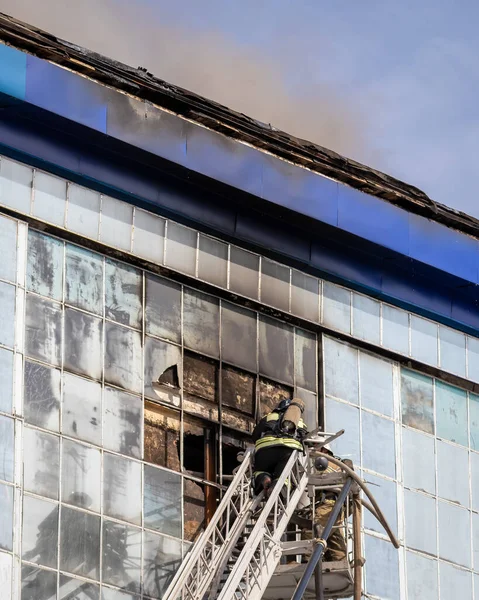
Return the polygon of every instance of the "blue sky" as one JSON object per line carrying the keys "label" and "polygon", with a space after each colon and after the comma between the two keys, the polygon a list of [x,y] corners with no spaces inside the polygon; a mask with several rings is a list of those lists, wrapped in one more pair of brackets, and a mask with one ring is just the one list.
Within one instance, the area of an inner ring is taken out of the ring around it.
{"label": "blue sky", "polygon": [[46,29],[62,37],[131,64],[146,66],[158,76],[189,88],[281,128],[331,148],[422,188],[432,199],[479,217],[479,202],[476,198],[477,171],[476,161],[479,156],[479,38],[477,34],[479,4],[471,1],[422,0],[418,1],[287,0],[175,0],[83,0],[0,0],[0,10]]}

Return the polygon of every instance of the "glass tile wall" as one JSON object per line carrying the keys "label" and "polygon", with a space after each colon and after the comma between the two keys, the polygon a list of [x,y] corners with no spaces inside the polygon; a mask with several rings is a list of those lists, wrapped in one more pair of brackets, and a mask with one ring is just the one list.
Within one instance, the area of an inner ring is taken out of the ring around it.
{"label": "glass tile wall", "polygon": [[328,431],[346,430],[345,435],[333,443],[335,453],[352,459],[378,501],[394,531],[398,532],[402,547],[398,553],[387,541],[381,527],[367,511],[364,518],[365,585],[369,597],[394,600],[400,598],[436,600],[449,600],[459,594],[461,598],[475,598],[479,591],[479,396],[420,373],[401,367],[395,363],[362,351],[350,345],[324,337],[324,383],[326,427]]}
{"label": "glass tile wall", "polygon": [[49,174],[0,156],[0,204],[17,211],[158,264],[163,264],[170,268],[308,320],[399,353],[452,373],[479,382],[479,340],[411,313],[293,269],[241,248],[218,240],[139,208],[55,177]]}
{"label": "glass tile wall", "polygon": [[[0,568],[22,599],[43,600],[74,598],[160,598],[185,551],[204,525],[207,511],[213,509],[224,479],[237,464],[236,455],[258,418],[283,398],[295,394],[306,400],[308,421],[313,429],[317,422],[317,335],[143,271],[31,229],[12,219],[0,217],[3,247],[12,261],[0,267],[0,303],[4,318],[0,336],[0,503],[3,517],[0,529]],[[208,452],[215,466],[208,473],[202,457]]]}

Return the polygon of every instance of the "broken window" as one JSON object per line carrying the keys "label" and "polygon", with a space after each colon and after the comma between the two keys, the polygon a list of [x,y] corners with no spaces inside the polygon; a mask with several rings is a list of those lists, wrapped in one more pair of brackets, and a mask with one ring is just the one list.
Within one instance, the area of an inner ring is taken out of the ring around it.
{"label": "broken window", "polygon": [[255,387],[256,377],[251,374],[228,365],[222,364],[222,404],[250,415],[254,415],[255,401]]}
{"label": "broken window", "polygon": [[260,396],[259,419],[273,410],[283,400],[293,398],[293,389],[289,387],[269,380],[264,378],[260,378]]}
{"label": "broken window", "polygon": [[145,364],[144,368],[145,372],[144,379],[145,396],[157,401],[159,400],[178,407],[180,406],[180,390],[182,378],[182,373],[181,348],[162,341],[147,337],[145,340]]}
{"label": "broken window", "polygon": [[144,418],[144,459],[145,461],[177,471],[181,471],[180,454],[180,413],[172,410],[168,410],[153,403],[145,401]]}
{"label": "broken window", "polygon": [[218,402],[217,393],[218,366],[215,361],[193,353],[185,351],[184,358],[184,392],[213,402]]}

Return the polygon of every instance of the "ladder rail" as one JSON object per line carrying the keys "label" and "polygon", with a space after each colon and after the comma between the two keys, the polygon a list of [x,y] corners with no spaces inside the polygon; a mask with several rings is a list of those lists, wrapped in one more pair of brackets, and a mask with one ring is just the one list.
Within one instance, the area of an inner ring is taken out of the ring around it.
{"label": "ladder rail", "polygon": [[[218,596],[217,600],[245,599],[250,600],[258,600],[266,588],[273,573],[281,557],[281,538],[301,497],[306,489],[308,478],[309,457],[308,453],[304,454],[294,450],[257,521],[239,558]],[[286,502],[282,498],[283,488],[287,479],[291,480],[286,492]],[[269,526],[267,520],[272,521]],[[259,552],[259,558],[255,555]],[[210,600],[215,598],[211,595]]]}
{"label": "ladder rail", "polygon": [[197,600],[203,597],[215,575],[218,566],[230,551],[232,543],[235,543],[243,528],[246,517],[250,512],[254,503],[251,491],[252,463],[253,450],[249,449],[245,454],[244,459],[207,527],[200,535],[183,561],[163,596],[163,600],[177,600],[180,596],[185,600]]}

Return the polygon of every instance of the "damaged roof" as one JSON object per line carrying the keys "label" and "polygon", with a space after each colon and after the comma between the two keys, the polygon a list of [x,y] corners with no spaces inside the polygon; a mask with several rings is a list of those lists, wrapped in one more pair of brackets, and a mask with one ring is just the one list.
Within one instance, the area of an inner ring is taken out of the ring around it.
{"label": "damaged roof", "polygon": [[42,30],[0,13],[0,41],[77,73],[165,109],[233,139],[243,142],[285,160],[346,184],[363,192],[377,197],[415,213],[479,238],[479,220],[431,200],[424,192],[395,178],[340,155],[319,145],[293,136],[189,91],[161,80],[142,68],[134,68],[72,44]]}

